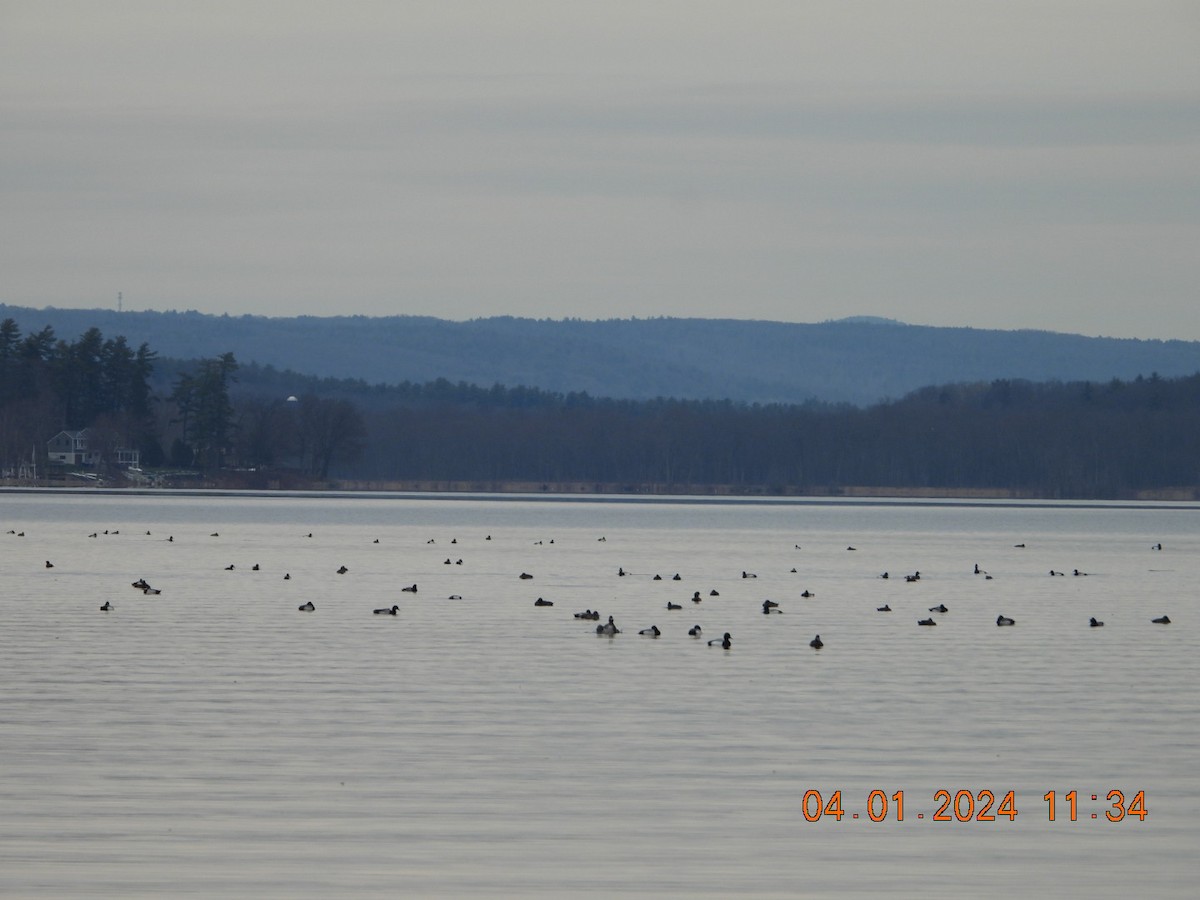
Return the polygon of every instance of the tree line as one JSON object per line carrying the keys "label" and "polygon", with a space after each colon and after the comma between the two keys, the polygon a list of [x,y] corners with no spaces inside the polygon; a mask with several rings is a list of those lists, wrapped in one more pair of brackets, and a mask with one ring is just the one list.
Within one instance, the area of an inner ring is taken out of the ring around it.
{"label": "tree line", "polygon": [[[787,493],[864,486],[946,490],[1010,490],[1050,498],[1115,498],[1149,490],[1200,486],[1200,374],[1167,380],[1156,375],[1105,382],[1036,382],[1008,379],[924,388],[895,401],[861,408],[843,404],[750,404],[719,400],[629,400],[498,385],[488,387],[443,379],[387,385],[305,376],[250,364],[239,387],[243,434],[259,435],[264,451],[252,457],[262,461],[286,457],[287,429],[269,425],[286,391],[297,391],[308,404],[338,404],[340,418],[324,431],[324,466],[304,469],[342,478],[388,482],[567,483],[633,490],[723,485],[735,490]],[[345,430],[348,440],[336,442],[339,429]],[[283,443],[271,450],[272,435]]]}
{"label": "tree line", "polygon": [[1200,485],[1200,375],[1168,380],[1153,376],[1103,384],[1008,381],[925,388],[898,401],[865,408],[816,404],[763,406],[699,401],[606,402],[564,397],[540,406],[412,405],[377,411],[368,418],[371,438],[357,468],[375,478],[475,479],[672,486],[721,485],[781,494],[803,490],[834,491],[853,486],[954,490],[1011,490],[1048,498],[1114,498],[1148,490]]}
{"label": "tree line", "polygon": [[73,342],[58,340],[50,327],[23,336],[12,318],[0,322],[0,468],[10,469],[19,461],[29,461],[45,448],[46,441],[61,430],[78,430],[88,426],[109,443],[135,447],[151,439],[153,430],[153,401],[149,381],[156,357],[145,342],[135,350],[121,337],[106,340],[97,328],[90,329]]}
{"label": "tree line", "polygon": [[144,344],[136,350],[93,329],[74,342],[59,341],[48,328],[23,337],[11,319],[0,323],[0,466],[8,469],[60,430],[87,427],[115,430],[142,453],[143,466],[166,465],[208,472],[251,469],[319,480],[348,479],[388,482],[564,483],[630,490],[723,486],[736,491],[787,493],[857,486],[947,490],[1009,490],[1051,498],[1115,498],[1141,491],[1200,486],[1200,374],[1167,380],[1156,375],[1101,383],[1004,380],[923,388],[898,400],[864,407],[818,403],[761,405],[719,400],[624,400],[527,388],[439,380],[372,385],[360,380],[319,378],[236,361],[232,353],[201,361],[161,360]]}
{"label": "tree line", "polygon": [[[58,339],[50,326],[23,336],[12,318],[0,321],[0,472],[14,473],[27,463],[44,472],[47,442],[61,431],[89,430],[90,446],[137,450],[146,467],[172,466],[210,473],[229,468],[285,467],[310,477],[327,478],[336,457],[354,458],[365,432],[356,407],[347,400],[307,393],[291,402],[260,396],[269,386],[237,393],[239,364],[232,353],[193,361],[160,360],[145,342],[134,351],[123,336],[107,340],[98,328],[90,328],[74,342]],[[162,368],[173,378],[164,384]]]}

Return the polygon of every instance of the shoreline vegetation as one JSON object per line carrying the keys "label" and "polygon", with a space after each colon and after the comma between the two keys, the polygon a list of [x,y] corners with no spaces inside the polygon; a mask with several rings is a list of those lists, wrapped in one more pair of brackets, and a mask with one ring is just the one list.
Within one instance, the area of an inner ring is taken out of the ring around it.
{"label": "shoreline vegetation", "polygon": [[73,343],[58,339],[49,327],[25,336],[13,320],[0,321],[0,474],[25,485],[240,490],[322,490],[643,496],[977,498],[1020,500],[1194,500],[1200,497],[1200,373],[1174,378],[1138,375],[1133,381],[1031,382],[1008,379],[932,386],[865,408],[819,402],[785,405],[682,399],[627,400],[440,380],[392,385],[314,379],[238,363],[232,352],[189,362],[159,360],[157,352],[91,329]]}

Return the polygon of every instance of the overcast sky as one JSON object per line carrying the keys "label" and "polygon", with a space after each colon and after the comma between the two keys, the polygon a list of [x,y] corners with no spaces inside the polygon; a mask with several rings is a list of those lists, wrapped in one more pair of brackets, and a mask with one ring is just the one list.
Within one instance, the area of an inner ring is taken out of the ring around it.
{"label": "overcast sky", "polygon": [[396,0],[374,3],[0,0],[0,302],[30,306],[115,307],[120,290],[126,308],[271,315],[416,314],[456,319],[501,315],[559,318],[684,316],[813,322],[850,315],[886,316],[917,324],[1043,329],[1109,336],[1200,339],[1200,2],[1076,0],[812,0],[705,2],[518,0]]}

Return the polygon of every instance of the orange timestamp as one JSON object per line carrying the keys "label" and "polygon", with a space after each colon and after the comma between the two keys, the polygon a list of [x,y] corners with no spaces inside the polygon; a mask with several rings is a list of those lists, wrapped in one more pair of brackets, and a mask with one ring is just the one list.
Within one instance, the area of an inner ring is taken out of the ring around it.
{"label": "orange timestamp", "polygon": [[[967,789],[952,790],[940,789],[932,794],[933,807],[928,814],[923,810],[915,814],[915,819],[939,822],[992,822],[1000,820],[1015,821],[1019,812],[1015,789],[1000,794],[990,789],[973,790]],[[842,789],[835,790],[826,797],[819,790],[811,789],[804,793],[802,808],[804,819],[809,822],[817,822],[827,818],[841,822],[845,816],[852,820],[864,819],[877,823],[887,821],[902,822],[906,820],[905,791],[899,790],[890,793],[880,789],[871,790],[857,811],[845,807]],[[1104,796],[1105,806],[1094,809],[1088,806],[1088,796],[1093,804],[1100,800],[1100,794],[1081,794],[1076,789],[1062,793],[1063,807],[1058,804],[1059,794],[1049,790],[1043,797],[1048,821],[1053,823],[1062,811],[1070,822],[1078,821],[1081,817],[1096,820],[1102,817],[1110,822],[1119,822],[1131,818],[1144,822],[1148,814],[1144,790],[1138,790],[1128,797],[1123,790],[1111,789]],[[913,812],[908,810],[908,819],[913,819]]]}

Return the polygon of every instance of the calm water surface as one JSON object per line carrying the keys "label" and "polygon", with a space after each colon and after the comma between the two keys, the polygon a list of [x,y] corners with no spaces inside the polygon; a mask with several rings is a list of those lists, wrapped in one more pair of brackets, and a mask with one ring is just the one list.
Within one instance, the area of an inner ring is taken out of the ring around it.
{"label": "calm water surface", "polygon": [[[1000,896],[1196,896],[1200,733],[1196,586],[1200,581],[1200,508],[1172,506],[633,501],[530,498],[159,496],[0,493],[0,550],[0,895],[16,897],[643,896],[647,897]],[[936,792],[987,791],[1016,798],[1016,819],[933,821]],[[1111,789],[1144,794],[1147,816],[1107,822]],[[871,791],[904,792],[904,818],[867,819]],[[842,794],[843,818],[804,816],[807,791]],[[587,608],[612,616],[624,633],[608,639],[572,615]],[[140,577],[163,591],[147,597],[129,585]],[[1069,822],[1069,791],[1077,790],[1077,821]],[[706,645],[728,630],[731,650]],[[779,601],[781,614],[762,615],[766,598]],[[1042,795],[1057,791],[1054,823]],[[371,614],[398,603],[398,617]]]}

